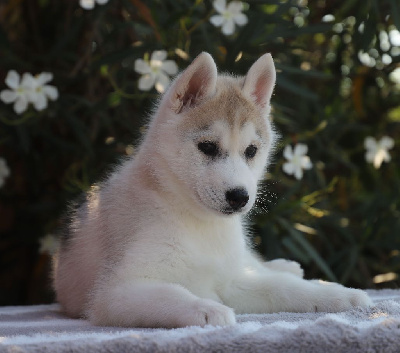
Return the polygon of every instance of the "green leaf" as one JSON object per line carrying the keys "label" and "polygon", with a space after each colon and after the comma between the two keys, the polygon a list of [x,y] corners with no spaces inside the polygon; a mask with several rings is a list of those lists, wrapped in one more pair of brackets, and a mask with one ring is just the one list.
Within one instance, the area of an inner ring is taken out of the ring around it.
{"label": "green leaf", "polygon": [[281,74],[277,76],[277,85],[282,87],[282,88],[295,94],[310,100],[317,101],[318,99],[318,95],[303,86],[301,86],[286,78]]}
{"label": "green leaf", "polygon": [[340,279],[340,283],[346,283],[349,278],[354,270],[355,266],[356,266],[359,255],[359,250],[357,246],[353,246],[347,254],[346,259],[348,260],[346,263],[346,270],[343,274]]}
{"label": "green leaf", "polygon": [[91,68],[94,70],[99,68],[104,65],[109,65],[117,62],[121,62],[123,60],[127,58],[132,58],[132,59],[140,57],[142,57],[141,53],[141,49],[129,47],[124,49],[118,50],[108,54],[102,56],[91,65]]}
{"label": "green leaf", "polygon": [[284,219],[279,217],[277,220],[289,233],[293,239],[299,244],[308,255],[317,265],[320,269],[327,277],[330,281],[337,281],[337,278],[332,271],[329,266],[317,252],[314,248],[311,243],[304,238],[303,234],[298,231],[289,224],[289,222]]}
{"label": "green leaf", "polygon": [[324,33],[330,31],[332,28],[332,24],[326,23],[328,24],[322,24],[310,25],[299,28],[294,26],[290,29],[284,29],[282,30],[278,29],[269,35],[265,36],[264,40],[267,41],[275,39],[278,37],[285,38],[289,38],[293,37],[296,38],[302,35],[307,34]]}
{"label": "green leaf", "polygon": [[279,63],[274,64],[278,70],[282,70],[284,73],[288,73],[296,75],[300,75],[311,78],[328,79],[330,79],[334,77],[330,74],[314,70],[302,70],[302,69],[287,65]]}
{"label": "green leaf", "polygon": [[396,26],[399,31],[400,31],[400,8],[399,1],[397,0],[390,0],[391,8],[392,8],[391,15],[394,25]]}
{"label": "green leaf", "polygon": [[310,259],[304,251],[289,237],[285,237],[284,239],[283,237],[282,243],[289,251],[293,256],[295,260],[296,260],[303,264],[309,264],[310,260]]}
{"label": "green leaf", "polygon": [[31,136],[30,136],[28,131],[25,126],[18,126],[18,125],[15,127],[19,142],[20,145],[25,153],[29,153],[31,146]]}
{"label": "green leaf", "polygon": [[73,132],[78,139],[88,152],[92,153],[92,148],[91,144],[89,140],[89,135],[87,132],[86,126],[77,118],[73,116],[67,116],[66,120],[67,120]]}

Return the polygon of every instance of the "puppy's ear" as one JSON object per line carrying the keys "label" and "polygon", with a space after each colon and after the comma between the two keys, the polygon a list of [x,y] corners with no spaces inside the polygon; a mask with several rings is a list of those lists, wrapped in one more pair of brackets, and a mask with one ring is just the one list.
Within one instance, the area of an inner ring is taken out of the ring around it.
{"label": "puppy's ear", "polygon": [[242,91],[257,105],[262,109],[267,108],[272,94],[276,79],[276,73],[274,63],[271,54],[264,54],[253,64],[246,75]]}
{"label": "puppy's ear", "polygon": [[180,76],[175,81],[171,87],[170,94],[170,107],[177,115],[188,108],[198,105],[203,99],[213,94],[215,91],[217,76],[217,68],[210,54],[204,52],[199,55],[196,58]]}

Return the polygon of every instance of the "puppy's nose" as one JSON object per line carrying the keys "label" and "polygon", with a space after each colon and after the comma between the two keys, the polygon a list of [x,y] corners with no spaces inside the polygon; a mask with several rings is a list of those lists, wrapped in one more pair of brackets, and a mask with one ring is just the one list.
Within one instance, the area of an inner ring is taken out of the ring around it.
{"label": "puppy's nose", "polygon": [[245,206],[249,200],[249,196],[247,192],[244,188],[237,188],[229,190],[226,193],[226,200],[230,206],[233,210],[238,210]]}

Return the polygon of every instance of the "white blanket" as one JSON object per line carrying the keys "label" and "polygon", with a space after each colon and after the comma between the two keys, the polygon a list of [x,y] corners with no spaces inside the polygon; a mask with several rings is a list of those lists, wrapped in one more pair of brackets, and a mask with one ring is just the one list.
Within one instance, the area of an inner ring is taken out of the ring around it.
{"label": "white blanket", "polygon": [[84,320],[69,319],[62,314],[58,304],[33,306],[5,307],[0,308],[0,352],[137,352],[247,352],[324,352],[387,352],[400,353],[400,290],[369,290],[369,294],[373,299],[376,306],[366,309],[356,308],[350,311],[341,313],[285,313],[254,315],[237,315],[237,325],[229,327],[189,327],[171,330],[159,329],[128,329],[113,327],[96,327]]}

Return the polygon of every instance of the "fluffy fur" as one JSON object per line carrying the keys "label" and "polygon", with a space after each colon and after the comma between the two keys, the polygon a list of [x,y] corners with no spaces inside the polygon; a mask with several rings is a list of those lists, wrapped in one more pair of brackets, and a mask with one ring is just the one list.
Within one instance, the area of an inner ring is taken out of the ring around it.
{"label": "fluffy fur", "polygon": [[191,325],[229,325],[235,323],[235,313],[265,313],[283,311],[343,311],[359,305],[370,305],[371,301],[364,292],[339,285],[304,280],[302,271],[298,263],[282,260],[263,262],[255,256],[247,242],[242,218],[255,203],[258,182],[262,179],[274,141],[274,132],[269,118],[270,100],[275,82],[275,68],[271,57],[268,53],[255,62],[243,78],[217,74],[216,64],[208,53],[202,53],[193,62],[173,83],[162,98],[136,155],[122,164],[102,185],[93,187],[87,194],[85,202],[73,212],[68,230],[69,236],[63,243],[55,261],[54,286],[58,300],[71,317],[87,317],[97,325],[160,327],[179,327]]}

